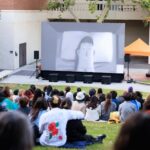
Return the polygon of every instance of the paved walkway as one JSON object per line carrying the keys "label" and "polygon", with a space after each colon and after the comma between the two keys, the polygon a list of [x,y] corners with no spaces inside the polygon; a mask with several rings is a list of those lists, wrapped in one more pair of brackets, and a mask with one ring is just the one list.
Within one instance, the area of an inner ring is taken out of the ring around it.
{"label": "paved walkway", "polygon": [[[64,86],[68,85],[72,86],[91,87],[98,87],[110,89],[119,90],[127,90],[129,86],[131,86],[137,91],[150,92],[150,85],[148,85],[140,84],[139,81],[148,80],[150,79],[149,77],[148,79],[145,75],[148,71],[148,69],[142,69],[134,68],[130,69],[130,74],[131,78],[132,78],[137,82],[133,83],[128,83],[125,81],[124,81],[121,83],[112,83],[108,85],[102,84],[99,82],[94,83],[90,84],[82,83],[84,82],[66,83],[65,81],[53,82],[49,82],[48,80],[36,79],[34,75],[33,74],[35,66],[35,64],[30,64],[32,65],[28,65],[14,71],[13,74],[4,79],[0,81],[0,83],[10,83],[23,84],[27,84],[44,85],[64,85]],[[126,73],[126,68],[125,70],[125,75]],[[22,72],[23,70],[23,74]],[[126,76],[125,77],[126,79]]]}

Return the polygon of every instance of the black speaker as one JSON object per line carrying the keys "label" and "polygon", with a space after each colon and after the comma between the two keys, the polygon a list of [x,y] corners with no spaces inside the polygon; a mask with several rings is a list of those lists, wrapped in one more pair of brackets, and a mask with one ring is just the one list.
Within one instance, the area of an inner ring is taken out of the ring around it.
{"label": "black speaker", "polygon": [[105,75],[101,77],[101,83],[104,84],[111,84],[111,76]]}
{"label": "black speaker", "polygon": [[39,51],[34,51],[34,59],[39,59]]}
{"label": "black speaker", "polygon": [[52,82],[57,82],[58,80],[58,74],[56,73],[53,73],[49,74],[49,81]]}
{"label": "black speaker", "polygon": [[130,60],[130,54],[125,54],[124,59],[125,62],[130,62],[131,58]]}
{"label": "black speaker", "polygon": [[84,81],[82,82],[87,83],[92,83],[93,79],[93,75],[84,75],[83,78],[84,76]]}
{"label": "black speaker", "polygon": [[66,74],[66,82],[71,83],[75,82],[75,75],[73,74]]}

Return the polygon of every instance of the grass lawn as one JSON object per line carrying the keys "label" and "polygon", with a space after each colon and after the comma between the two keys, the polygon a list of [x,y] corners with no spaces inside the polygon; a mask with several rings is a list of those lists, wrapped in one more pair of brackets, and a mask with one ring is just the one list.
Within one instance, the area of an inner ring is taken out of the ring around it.
{"label": "grass lawn", "polygon": [[[112,124],[97,122],[99,123],[93,122],[89,122],[83,121],[84,124],[87,128],[88,134],[96,136],[97,135],[105,133],[107,136],[104,140],[103,144],[96,144],[89,146],[87,146],[86,150],[111,150],[111,148],[116,137],[120,127],[120,124]],[[58,148],[48,147],[35,147],[34,150],[62,150],[60,149],[65,150],[69,150],[67,149]]]}
{"label": "grass lawn", "polygon": [[[28,84],[0,84],[0,86],[8,86],[13,89],[28,89],[30,85]],[[54,88],[55,88],[59,90],[64,90],[65,86],[52,86],[54,90]],[[81,87],[81,89],[87,93],[88,93],[89,89],[91,89],[91,87]],[[77,86],[71,86],[71,91],[74,92],[76,91]],[[122,95],[123,91],[124,90],[116,90],[118,94],[118,95]],[[150,93],[142,92],[144,98],[146,98],[149,94]],[[103,89],[104,94],[105,93],[107,93],[112,90],[110,89]],[[43,89],[44,85],[37,85],[35,86],[41,89]],[[93,88],[97,89],[98,88],[93,86]]]}

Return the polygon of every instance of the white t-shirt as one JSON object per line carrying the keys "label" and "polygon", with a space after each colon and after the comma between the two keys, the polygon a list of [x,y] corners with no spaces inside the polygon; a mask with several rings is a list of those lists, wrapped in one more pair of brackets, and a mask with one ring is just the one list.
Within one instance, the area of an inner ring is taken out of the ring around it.
{"label": "white t-shirt", "polygon": [[90,108],[86,108],[85,120],[90,121],[95,121],[99,120],[101,112],[101,106],[99,105],[98,107],[94,109]]}
{"label": "white t-shirt", "polygon": [[82,112],[78,111],[68,110],[57,108],[53,108],[53,109],[48,112],[47,112],[41,116],[39,123],[39,129],[42,134],[40,138],[40,144],[44,146],[61,146],[65,144],[67,139],[66,134],[66,125],[68,121],[68,120],[77,119],[82,119],[84,118],[84,114]]}

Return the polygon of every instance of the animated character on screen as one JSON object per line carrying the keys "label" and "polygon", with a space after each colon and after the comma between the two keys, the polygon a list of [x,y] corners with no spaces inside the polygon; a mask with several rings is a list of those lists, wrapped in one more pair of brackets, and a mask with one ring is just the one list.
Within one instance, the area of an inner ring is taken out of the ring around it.
{"label": "animated character on screen", "polygon": [[90,36],[87,36],[83,38],[80,42],[76,50],[76,59],[77,57],[76,71],[89,72],[93,72],[95,71],[94,66],[94,57],[93,40]]}

